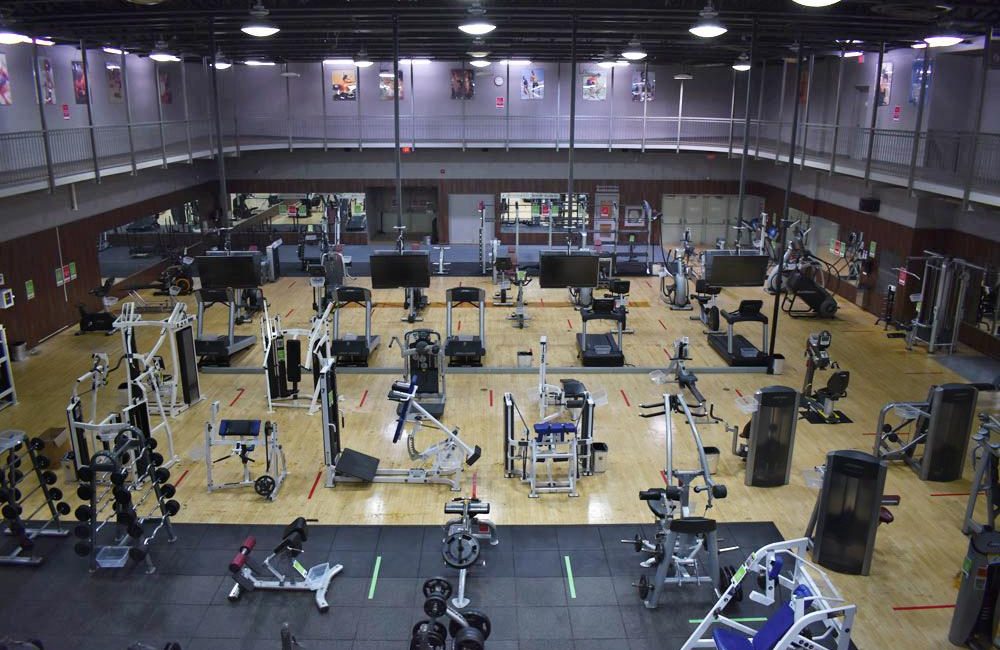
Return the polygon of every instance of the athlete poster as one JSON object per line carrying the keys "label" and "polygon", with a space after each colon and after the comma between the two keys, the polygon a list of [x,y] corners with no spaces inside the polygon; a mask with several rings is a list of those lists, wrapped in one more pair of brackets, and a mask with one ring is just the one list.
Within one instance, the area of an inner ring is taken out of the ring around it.
{"label": "athlete poster", "polygon": [[580,74],[580,82],[582,93],[582,99],[586,101],[605,101],[607,94],[607,75],[603,69],[595,67],[593,68],[582,68]]}
{"label": "athlete poster", "polygon": [[655,73],[652,71],[644,72],[640,70],[635,70],[632,75],[631,94],[633,102],[648,102],[653,101],[655,94]]}
{"label": "athlete poster", "polygon": [[334,69],[331,74],[331,82],[333,101],[355,101],[357,97],[357,78],[355,69]]}
{"label": "athlete poster", "polygon": [[0,53],[0,105],[12,105],[11,81],[9,75],[5,54]]}
{"label": "athlete poster", "polygon": [[88,84],[82,61],[72,61],[71,65],[75,102],[77,104],[86,104],[88,101]]}
{"label": "athlete poster", "polygon": [[404,99],[403,71],[401,66],[398,72],[398,79],[396,84],[393,84],[393,73],[392,66],[385,66],[380,69],[379,76],[379,95],[381,100],[393,100],[395,92],[398,89],[400,101]]}
{"label": "athlete poster", "polygon": [[[909,103],[914,105],[918,103],[921,89],[923,72],[923,59],[916,59],[912,62],[911,75],[911,79],[909,99]],[[927,71],[927,92],[930,92],[930,86],[933,76],[933,61],[929,61]]]}
{"label": "athlete poster", "polygon": [[880,74],[879,83],[876,94],[876,106],[888,106],[890,102],[894,64],[891,62],[884,62]]}
{"label": "athlete poster", "polygon": [[523,100],[539,100],[544,99],[544,69],[538,68],[526,68],[521,71],[521,89],[520,98]]}
{"label": "athlete poster", "polygon": [[108,89],[108,97],[109,103],[123,103],[123,83],[120,65],[114,64],[107,64],[105,70]]}
{"label": "athlete poster", "polygon": [[49,105],[56,105],[54,75],[51,60],[47,58],[39,58],[39,69],[42,95],[44,104]]}
{"label": "athlete poster", "polygon": [[475,89],[474,71],[467,69],[451,69],[450,84],[451,99],[468,100],[474,99]]}

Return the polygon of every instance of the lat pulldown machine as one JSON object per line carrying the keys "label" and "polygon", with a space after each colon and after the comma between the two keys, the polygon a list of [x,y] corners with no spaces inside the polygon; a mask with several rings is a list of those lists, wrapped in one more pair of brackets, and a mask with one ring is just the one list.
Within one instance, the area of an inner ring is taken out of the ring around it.
{"label": "lat pulldown machine", "polygon": [[[261,321],[261,335],[264,351],[265,388],[269,414],[277,407],[307,408],[310,415],[319,410],[319,393],[321,385],[317,380],[321,360],[329,357],[331,352],[330,323],[334,305],[329,303],[320,316],[314,316],[310,329],[294,328],[282,328],[280,314],[270,318],[265,300],[263,317]],[[313,374],[314,387],[309,402],[302,402],[299,397],[299,384],[302,380],[302,370]],[[305,339],[306,347],[304,356],[302,339]]]}

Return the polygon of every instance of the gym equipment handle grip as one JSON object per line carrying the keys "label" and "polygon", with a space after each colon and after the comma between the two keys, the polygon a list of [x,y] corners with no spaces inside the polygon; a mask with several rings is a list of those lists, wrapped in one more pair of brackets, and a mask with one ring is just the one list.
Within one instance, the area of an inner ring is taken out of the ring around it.
{"label": "gym equipment handle grip", "polygon": [[256,544],[256,540],[254,536],[248,536],[244,541],[240,548],[240,549],[229,565],[229,569],[231,573],[238,573],[244,566],[249,555],[253,550]]}

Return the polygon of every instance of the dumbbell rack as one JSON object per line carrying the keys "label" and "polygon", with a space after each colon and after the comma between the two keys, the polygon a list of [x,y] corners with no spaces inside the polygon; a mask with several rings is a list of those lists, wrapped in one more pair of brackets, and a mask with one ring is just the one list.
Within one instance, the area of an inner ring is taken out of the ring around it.
{"label": "dumbbell rack", "polygon": [[[170,520],[180,509],[180,503],[172,499],[177,489],[169,481],[170,473],[161,454],[155,452],[156,442],[134,427],[123,425],[122,430],[111,437],[109,447],[92,455],[89,463],[78,470],[80,484],[77,491],[79,498],[87,503],[76,508],[75,515],[80,523],[75,526],[74,534],[79,540],[73,548],[80,557],[89,557],[90,570],[123,568],[130,559],[136,562],[145,561],[147,574],[155,573],[156,568],[149,555],[149,545],[164,528],[169,542],[177,541]],[[111,544],[99,544],[100,534],[105,526],[112,523],[114,527]],[[150,498],[155,502],[149,515],[141,516],[138,511]],[[145,529],[146,524],[155,524],[153,530],[147,535]]]}
{"label": "dumbbell rack", "polygon": [[10,350],[4,325],[0,325],[0,411],[7,407],[17,404],[17,399],[12,370]]}
{"label": "dumbbell rack", "polygon": [[[35,545],[34,540],[38,537],[66,537],[69,531],[63,528],[59,517],[70,513],[70,505],[62,501],[62,491],[52,486],[57,480],[56,474],[49,469],[49,458],[38,454],[45,447],[45,442],[37,437],[30,440],[24,432],[7,430],[0,433],[0,501],[2,509],[4,532],[16,539],[16,547],[8,553],[0,554],[0,564],[38,566],[44,561],[41,556],[30,554]],[[41,492],[43,500],[30,515],[23,516],[27,500],[37,492]],[[34,475],[37,485],[28,490],[24,489],[30,475]],[[47,509],[49,516],[44,522],[38,522],[35,517]]]}

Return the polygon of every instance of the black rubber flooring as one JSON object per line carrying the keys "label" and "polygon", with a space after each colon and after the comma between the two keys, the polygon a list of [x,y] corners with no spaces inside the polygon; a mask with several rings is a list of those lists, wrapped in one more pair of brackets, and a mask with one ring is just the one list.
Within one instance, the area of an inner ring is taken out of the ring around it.
{"label": "black rubber flooring", "polygon": [[[344,564],[344,571],[333,580],[328,596],[330,611],[319,613],[309,592],[252,592],[233,604],[226,597],[233,583],[226,568],[248,533],[258,537],[257,555],[274,546],[283,527],[177,524],[178,539],[173,545],[159,539],[150,550],[158,572],[146,576],[141,565],[89,574],[86,560],[73,554],[74,538],[38,540],[38,551],[47,561],[39,568],[0,566],[0,638],[38,638],[52,650],[122,650],[139,641],[159,650],[168,640],[180,643],[183,650],[279,649],[279,629],[286,621],[306,647],[327,650],[406,649],[413,624],[423,617],[421,586],[425,579],[439,574],[451,578],[457,588],[457,572],[444,566],[440,552],[441,528],[429,526],[311,526],[301,563],[308,567],[323,561]],[[486,566],[471,569],[468,585],[471,606],[488,613],[494,628],[486,647],[490,650],[667,650],[680,647],[695,626],[689,620],[703,617],[716,600],[711,589],[688,587],[671,590],[657,611],[643,608],[633,584],[646,570],[639,566],[640,555],[618,540],[652,532],[652,525],[499,527],[500,544],[483,550]],[[739,545],[739,550],[723,553],[723,564],[740,564],[751,551],[782,538],[770,522],[721,524],[720,547]],[[737,616],[767,615],[746,599],[730,615]],[[368,597],[377,557],[382,559],[372,598]],[[566,557],[572,570],[575,598],[570,594]]]}

